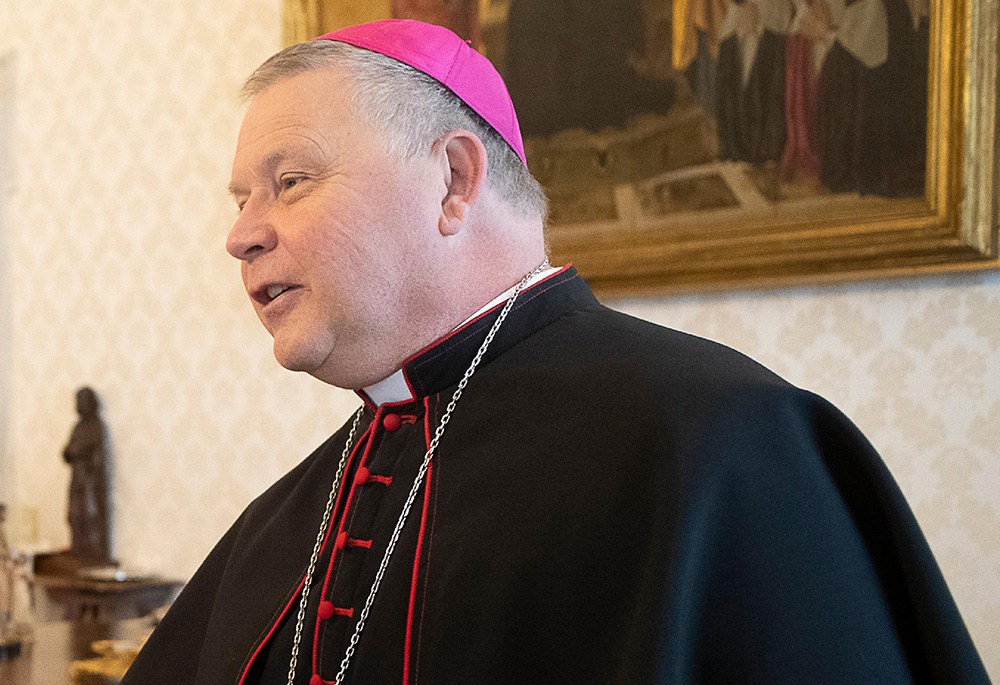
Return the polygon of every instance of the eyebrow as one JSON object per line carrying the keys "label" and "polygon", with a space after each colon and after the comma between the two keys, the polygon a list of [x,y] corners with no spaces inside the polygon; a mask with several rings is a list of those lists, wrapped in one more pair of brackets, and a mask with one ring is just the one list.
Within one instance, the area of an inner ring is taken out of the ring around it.
{"label": "eyebrow", "polygon": [[[278,151],[270,152],[263,160],[263,166],[266,170],[270,171],[282,161],[286,155],[284,151]],[[230,195],[234,197],[239,194],[248,192],[245,188],[234,182],[230,182],[228,189]]]}
{"label": "eyebrow", "polygon": [[[264,159],[261,166],[269,173],[287,158],[299,156],[303,153],[299,150],[277,150],[268,154]],[[249,192],[248,190],[234,182],[230,182],[228,186],[228,191],[231,196],[235,196]]]}

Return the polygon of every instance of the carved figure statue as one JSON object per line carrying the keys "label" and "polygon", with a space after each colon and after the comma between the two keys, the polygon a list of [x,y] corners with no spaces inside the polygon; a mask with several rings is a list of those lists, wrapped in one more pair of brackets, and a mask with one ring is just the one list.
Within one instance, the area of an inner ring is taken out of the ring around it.
{"label": "carved figure statue", "polygon": [[69,494],[68,519],[72,534],[71,552],[77,560],[87,563],[98,563],[109,560],[109,522],[108,517],[105,436],[105,428],[99,413],[99,402],[96,394],[90,387],[82,387],[76,393],[76,404],[79,420],[72,432],[63,453],[64,460],[72,467],[72,473]]}

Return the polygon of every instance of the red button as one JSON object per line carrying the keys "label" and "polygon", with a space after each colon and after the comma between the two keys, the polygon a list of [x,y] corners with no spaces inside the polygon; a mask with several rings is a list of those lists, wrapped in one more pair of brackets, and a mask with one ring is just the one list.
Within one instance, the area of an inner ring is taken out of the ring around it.
{"label": "red button", "polygon": [[324,620],[328,619],[334,615],[334,605],[329,601],[323,600],[319,605],[318,610],[318,614],[320,618]]}
{"label": "red button", "polygon": [[356,473],[354,480],[355,484],[361,485],[367,482],[370,474],[369,470],[365,467],[360,467]]}
{"label": "red button", "polygon": [[396,431],[402,426],[402,422],[399,416],[395,414],[387,414],[383,420],[383,426],[388,431]]}
{"label": "red button", "polygon": [[337,536],[336,541],[336,549],[344,549],[347,543],[348,535],[346,531],[343,531]]}
{"label": "red button", "polygon": [[318,675],[313,675],[310,679],[310,685],[323,685],[323,683],[322,678]]}

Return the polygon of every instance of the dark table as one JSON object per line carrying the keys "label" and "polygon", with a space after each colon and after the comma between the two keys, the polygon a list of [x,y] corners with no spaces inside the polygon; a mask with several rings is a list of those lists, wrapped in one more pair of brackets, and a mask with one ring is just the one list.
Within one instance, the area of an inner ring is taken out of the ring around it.
{"label": "dark table", "polygon": [[75,680],[71,679],[71,665],[74,660],[94,658],[98,656],[91,649],[91,644],[96,640],[111,639],[139,641],[150,631],[152,624],[148,618],[114,621],[59,621],[34,624],[32,642],[25,645],[20,656],[10,661],[0,661],[0,685],[111,685],[116,680],[99,676],[84,675]]}
{"label": "dark table", "polygon": [[111,622],[148,615],[154,610],[169,603],[183,587],[183,582],[155,577],[129,578],[121,580],[72,575],[46,574],[36,574],[34,578],[35,592],[44,595],[37,598],[41,613],[40,620],[74,620],[90,618],[99,621]]}

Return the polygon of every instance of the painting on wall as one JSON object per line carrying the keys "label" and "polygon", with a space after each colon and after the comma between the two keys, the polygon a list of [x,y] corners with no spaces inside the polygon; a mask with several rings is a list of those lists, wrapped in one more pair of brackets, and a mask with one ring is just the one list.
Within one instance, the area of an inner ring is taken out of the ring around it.
{"label": "painting on wall", "polygon": [[[951,268],[996,266],[995,208],[991,196],[996,102],[976,94],[996,83],[996,7],[985,0],[430,0],[381,0],[368,4],[369,17],[415,18],[449,27],[492,60],[506,80],[521,123],[529,166],[550,196],[549,246],[555,260],[572,261],[599,291],[616,292],[746,285]],[[326,18],[334,17],[341,0],[326,0]],[[327,21],[322,30],[338,28],[337,21]]]}

